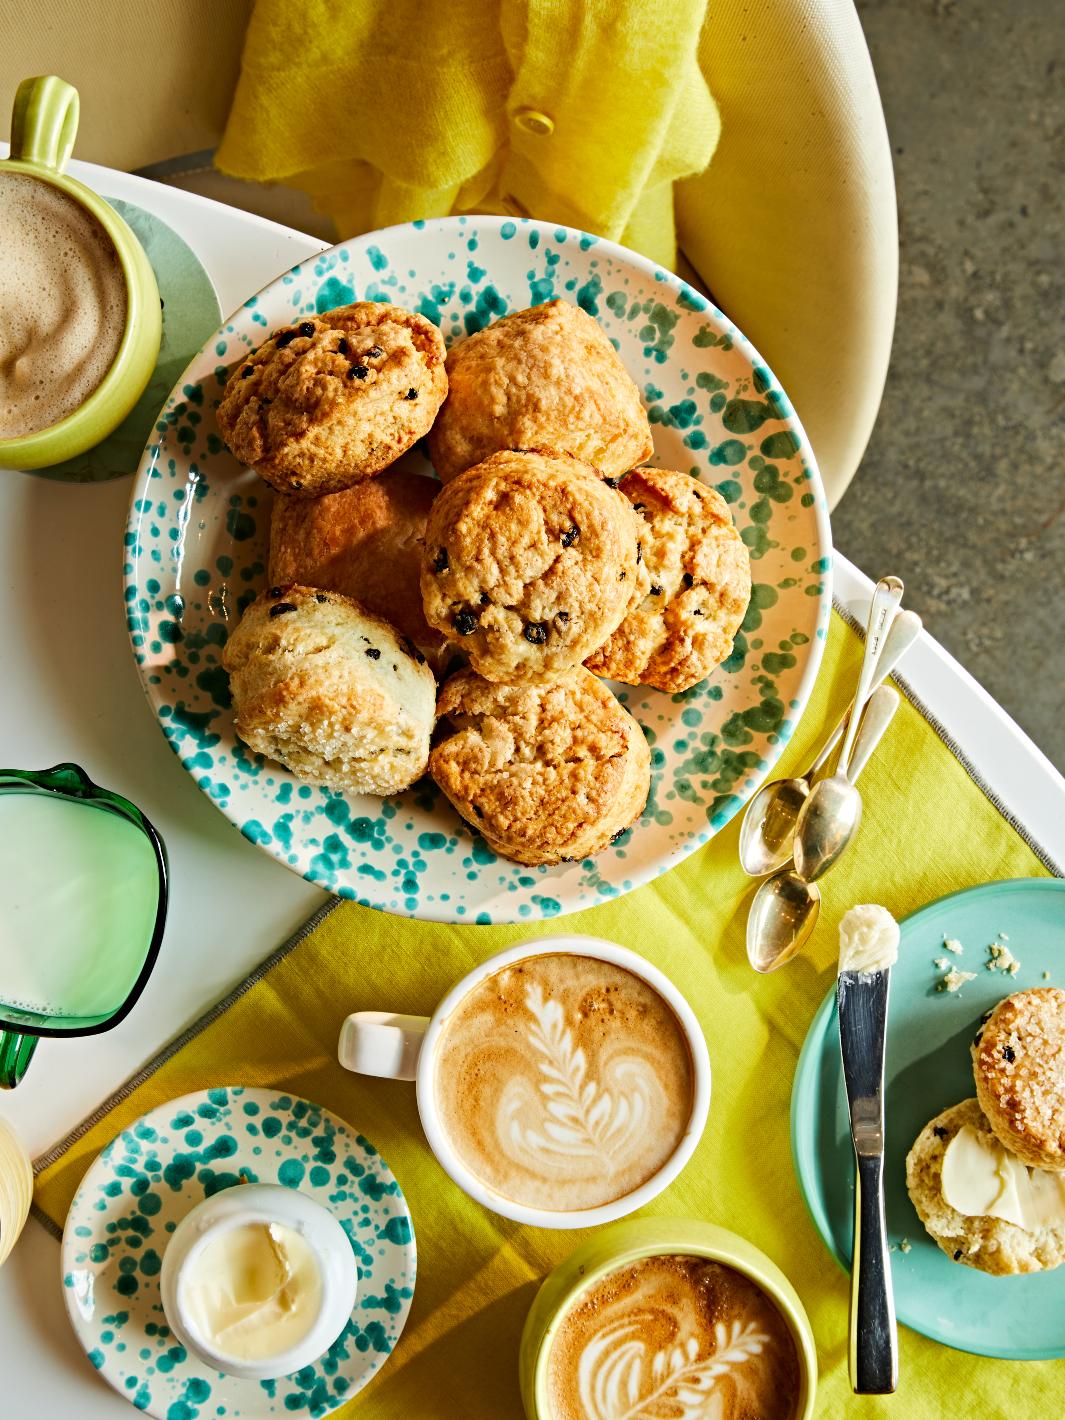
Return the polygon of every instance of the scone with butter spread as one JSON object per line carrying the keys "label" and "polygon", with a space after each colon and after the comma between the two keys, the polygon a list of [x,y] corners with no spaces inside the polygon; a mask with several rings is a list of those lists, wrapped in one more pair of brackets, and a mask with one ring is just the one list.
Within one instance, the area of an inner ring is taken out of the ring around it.
{"label": "scone with butter spread", "polygon": [[438,328],[422,316],[388,304],[360,302],[301,319],[276,332],[232,369],[217,414],[219,430],[233,455],[277,489],[304,497],[341,490],[388,467],[430,429],[447,391],[444,342]]}
{"label": "scone with butter spread", "polygon": [[276,586],[263,593],[249,606],[224,648],[223,663],[229,675],[237,734],[254,750],[283,764],[299,779],[344,791],[390,795],[408,787],[425,772],[435,711],[435,680],[427,665],[390,625],[342,595],[302,586]]}
{"label": "scone with butter spread", "polygon": [[639,520],[630,503],[578,459],[548,451],[525,450],[498,452],[446,485],[433,504],[426,524],[421,581],[425,619],[467,655],[474,669],[490,681],[509,682],[556,676],[578,665],[611,635],[634,604],[643,598],[648,584],[639,544]]}
{"label": "scone with butter spread", "polygon": [[1055,1268],[1065,1261],[1065,1175],[1031,1168],[1001,1145],[976,1099],[968,1099],[941,1112],[924,1127],[906,1158],[907,1192],[929,1235],[952,1260],[993,1275],[1013,1275]]}
{"label": "scone with butter spread", "polygon": [[430,774],[462,816],[482,834],[492,848],[507,858],[534,865],[586,858],[604,849],[640,816],[650,791],[650,752],[641,727],[601,682],[579,666],[557,679],[517,685],[494,684],[465,669],[447,680],[439,695],[438,714],[450,726],[434,746],[430,758]]}
{"label": "scone with butter spread", "polygon": [[653,448],[649,422],[636,386],[600,324],[577,305],[558,299],[507,315],[452,347],[446,360],[450,393],[428,438],[430,457],[445,483],[498,450],[517,448],[551,448],[572,453],[605,476],[616,477],[651,456]]}
{"label": "scone with butter spread", "polygon": [[273,502],[268,577],[272,585],[295,583],[342,593],[391,623],[436,666],[446,645],[440,633],[430,628],[425,620],[419,582],[422,540],[429,509],[441,486],[438,481],[402,470],[390,470],[345,490],[311,499],[279,494]]}
{"label": "scone with butter spread", "polygon": [[1031,1167],[1065,1171],[1065,991],[1051,986],[1017,992],[1000,1001],[980,1028],[971,1047],[977,1098],[993,1130],[1005,1146]]}
{"label": "scone with butter spread", "polygon": [[622,479],[620,489],[641,518],[640,541],[650,586],[610,638],[584,663],[596,674],[631,684],[646,684],[674,694],[688,689],[704,679],[730,655],[751,596],[750,553],[735,528],[727,504],[720,494],[685,473],[649,467],[634,469]]}

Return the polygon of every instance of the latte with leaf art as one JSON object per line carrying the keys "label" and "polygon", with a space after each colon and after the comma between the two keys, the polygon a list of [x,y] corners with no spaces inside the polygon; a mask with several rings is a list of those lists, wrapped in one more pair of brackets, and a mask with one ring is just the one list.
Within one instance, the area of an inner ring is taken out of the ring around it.
{"label": "latte with leaf art", "polygon": [[641,1259],[606,1275],[582,1294],[561,1321],[548,1357],[548,1389],[551,1420],[793,1420],[800,1387],[799,1359],[788,1325],[773,1301],[754,1281],[724,1264],[701,1257],[668,1254]]}
{"label": "latte with leaf art", "polygon": [[621,1199],[647,1181],[671,1158],[684,1137],[692,1111],[694,1072],[688,1040],[672,1008],[647,982],[614,963],[570,953],[547,953],[526,958],[486,978],[461,1000],[445,1024],[434,1075],[436,1100],[444,1129],[463,1164],[481,1181],[515,1203],[555,1211],[583,1210]]}

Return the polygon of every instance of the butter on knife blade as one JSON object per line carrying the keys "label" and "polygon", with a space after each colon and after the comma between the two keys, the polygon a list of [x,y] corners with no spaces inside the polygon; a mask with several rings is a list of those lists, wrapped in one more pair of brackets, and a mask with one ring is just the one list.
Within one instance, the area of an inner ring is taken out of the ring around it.
{"label": "butter on knife blade", "polygon": [[839,971],[872,972],[888,968],[897,961],[900,933],[898,924],[886,909],[879,905],[865,904],[852,907],[844,914],[839,927]]}

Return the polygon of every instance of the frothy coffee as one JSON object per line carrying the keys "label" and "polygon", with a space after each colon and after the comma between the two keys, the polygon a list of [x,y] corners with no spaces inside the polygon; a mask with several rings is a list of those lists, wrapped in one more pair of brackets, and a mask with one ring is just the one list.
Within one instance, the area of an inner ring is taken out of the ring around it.
{"label": "frothy coffee", "polygon": [[563,1317],[547,1357],[550,1420],[694,1420],[794,1420],[801,1380],[797,1351],[788,1326],[772,1299],[746,1276],[718,1262],[694,1256],[661,1255],[624,1266],[592,1286]]}
{"label": "frothy coffee", "polygon": [[127,309],[126,284],[113,245],[100,224],[69,195],[28,175],[0,173],[0,410],[0,438],[13,438],[41,431],[75,411],[101,383],[116,356],[124,331]]}
{"label": "frothy coffee", "polygon": [[529,957],[485,979],[462,1000],[447,1021],[437,1053],[434,1088],[441,1123],[461,1161],[480,1180],[512,1202],[547,1210],[570,1211],[595,1207],[623,1197],[651,1178],[677,1150],[690,1119],[695,1076],[688,1041],[670,1005],[647,983],[622,967],[588,957],[559,953]]}

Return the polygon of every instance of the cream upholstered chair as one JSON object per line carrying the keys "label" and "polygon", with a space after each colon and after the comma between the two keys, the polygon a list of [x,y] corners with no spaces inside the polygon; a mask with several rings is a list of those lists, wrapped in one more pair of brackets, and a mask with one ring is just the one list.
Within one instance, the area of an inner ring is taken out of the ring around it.
{"label": "cream upholstered chair", "polygon": [[[878,408],[890,350],[897,278],[896,216],[889,145],[872,67],[852,0],[712,0],[700,50],[700,62],[723,117],[721,142],[707,172],[678,186],[676,202],[682,253],[699,281],[760,349],[788,392],[807,428],[834,505],[858,466]],[[329,225],[300,192],[284,187],[262,188],[217,174],[210,166],[237,76],[248,6],[246,0],[110,0],[105,12],[76,0],[0,0],[5,43],[0,53],[0,94],[10,95],[27,74],[57,72],[81,89],[83,109],[77,155],[99,163],[134,170],[330,238]]]}
{"label": "cream upholstered chair", "polygon": [[714,0],[700,50],[701,67],[721,112],[723,134],[707,172],[680,184],[675,198],[681,249],[724,311],[756,345],[788,393],[810,437],[833,507],[857,469],[875,420],[887,370],[895,316],[898,272],[897,218],[890,148],[873,68],[852,0]]}

